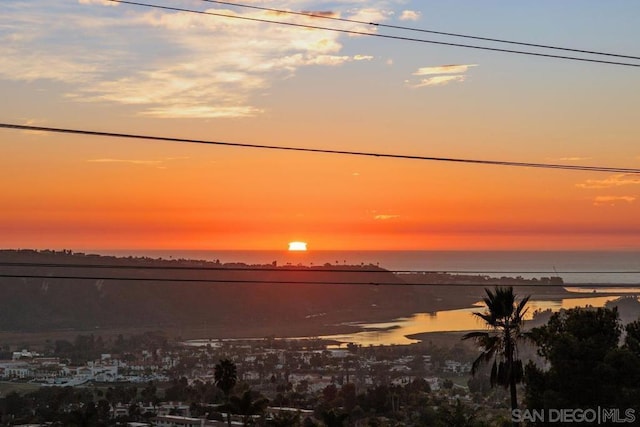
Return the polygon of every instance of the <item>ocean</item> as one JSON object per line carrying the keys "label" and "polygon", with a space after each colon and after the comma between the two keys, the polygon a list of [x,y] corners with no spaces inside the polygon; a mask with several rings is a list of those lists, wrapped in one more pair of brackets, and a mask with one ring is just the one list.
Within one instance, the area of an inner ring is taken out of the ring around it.
{"label": "ocean", "polygon": [[394,271],[424,271],[455,272],[473,274],[485,274],[492,277],[511,276],[520,276],[525,278],[559,276],[568,284],[640,284],[640,251],[317,251],[311,250],[304,252],[276,251],[200,250],[93,250],[84,252],[121,256],[144,256],[153,258],[176,259],[218,260],[222,263],[240,262],[251,265],[264,264],[318,266],[328,264],[337,265],[375,265]]}

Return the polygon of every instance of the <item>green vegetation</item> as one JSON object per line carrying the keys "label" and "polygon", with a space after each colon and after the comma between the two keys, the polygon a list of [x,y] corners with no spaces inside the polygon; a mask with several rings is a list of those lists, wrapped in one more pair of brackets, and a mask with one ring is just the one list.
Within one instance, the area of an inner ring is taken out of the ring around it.
{"label": "green vegetation", "polygon": [[533,364],[527,365],[525,374],[527,407],[539,409],[560,408],[603,408],[635,409],[636,416],[640,415],[640,346],[640,322],[636,321],[627,325],[624,340],[620,342],[622,330],[616,309],[599,308],[597,309],[571,309],[554,314],[546,325],[532,330],[532,336],[538,348],[539,354],[545,358],[551,366],[545,370]]}

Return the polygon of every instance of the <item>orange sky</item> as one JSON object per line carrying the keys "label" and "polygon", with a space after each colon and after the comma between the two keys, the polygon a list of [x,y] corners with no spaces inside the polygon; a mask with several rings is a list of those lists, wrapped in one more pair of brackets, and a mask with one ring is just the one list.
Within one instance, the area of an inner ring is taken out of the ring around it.
{"label": "orange sky", "polygon": [[[432,156],[633,167],[640,166],[638,107],[640,75],[636,69],[411,44],[274,26],[212,20],[196,15],[105,6],[95,0],[56,6],[9,1],[0,23],[3,33],[0,115],[3,122],[224,141]],[[305,241],[314,249],[640,249],[640,176],[396,160],[24,132],[0,129],[0,247],[95,249],[158,248],[195,249],[282,249],[291,240]],[[533,23],[545,13],[545,7],[529,5],[531,21],[513,29],[508,18],[480,28],[478,12],[490,17],[496,10],[468,10],[462,21],[473,32],[549,43],[590,45],[599,41],[601,50],[624,50],[626,41],[640,37],[632,20],[621,19],[638,11],[609,10],[594,2],[585,2],[582,19],[571,21],[577,40],[543,32]],[[335,13],[421,27],[433,27],[436,15],[440,28],[460,28],[460,11],[420,2],[377,1],[360,10],[356,1]],[[594,37],[590,17],[620,18],[605,40]],[[293,9],[320,7],[318,2],[290,2]],[[522,12],[510,7],[500,9],[501,16],[519,16]],[[561,21],[572,9],[560,7],[559,16],[543,18]],[[440,67],[445,64],[461,64],[454,69]],[[69,44],[51,45],[52,38]]]}

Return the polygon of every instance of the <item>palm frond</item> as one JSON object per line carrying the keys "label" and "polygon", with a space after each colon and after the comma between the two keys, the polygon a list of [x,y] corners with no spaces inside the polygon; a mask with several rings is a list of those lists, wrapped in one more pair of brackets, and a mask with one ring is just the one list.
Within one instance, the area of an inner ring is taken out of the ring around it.
{"label": "palm frond", "polygon": [[480,337],[486,336],[489,334],[486,332],[473,331],[475,332],[470,332],[463,335],[462,340],[472,339],[476,339]]}
{"label": "palm frond", "polygon": [[473,361],[471,372],[473,376],[480,368],[483,365],[490,362],[491,360],[495,358],[496,348],[491,348],[482,352],[479,357]]}
{"label": "palm frond", "polygon": [[525,307],[529,300],[531,296],[529,295],[521,300],[518,304],[515,312],[515,316],[513,317],[518,317],[522,318],[528,309],[529,308],[525,309]]}
{"label": "palm frond", "polygon": [[496,323],[497,319],[490,313],[473,312],[472,314],[482,319],[488,326],[493,327]]}

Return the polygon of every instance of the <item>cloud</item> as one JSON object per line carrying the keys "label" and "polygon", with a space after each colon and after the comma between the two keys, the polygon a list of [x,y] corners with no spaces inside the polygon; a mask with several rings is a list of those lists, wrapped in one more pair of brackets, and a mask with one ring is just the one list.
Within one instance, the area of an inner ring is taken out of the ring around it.
{"label": "cloud", "polygon": [[423,78],[416,82],[415,81],[407,80],[405,82],[410,88],[418,88],[432,86],[441,86],[453,83],[461,83],[466,81],[467,76],[464,74],[472,67],[478,66],[476,64],[460,64],[456,65],[448,65],[421,67],[411,75],[422,77],[420,76],[430,76],[432,77]]}
{"label": "cloud", "polygon": [[589,157],[584,157],[574,156],[572,157],[563,157],[552,159],[549,160],[553,161],[557,161],[574,162],[590,160],[593,158]]}
{"label": "cloud", "polygon": [[478,64],[462,64],[458,65],[445,65],[419,68],[413,75],[418,76],[430,75],[449,74],[463,74],[467,72],[471,67],[476,67]]}
{"label": "cloud", "polygon": [[[46,137],[50,135],[50,133],[42,131],[30,130],[24,130],[20,132],[31,135],[36,135],[44,137]],[[34,119],[28,119],[24,121],[24,125],[29,126],[36,126],[40,125],[40,120]]]}
{"label": "cloud", "polygon": [[87,162],[96,163],[105,163],[126,164],[146,166],[156,166],[157,168],[166,169],[166,162],[178,160],[185,160],[190,158],[183,156],[179,156],[177,157],[169,157],[162,159],[158,160],[136,159],[128,159],[106,158],[88,159]]}
{"label": "cloud", "polygon": [[421,13],[418,11],[407,10],[403,10],[399,18],[400,20],[405,21],[416,21],[420,19]]}
{"label": "cloud", "polygon": [[136,160],[124,159],[102,158],[97,159],[90,159],[86,162],[103,163],[122,163],[138,165],[151,165],[155,166],[164,163],[160,160]]}
{"label": "cloud", "polygon": [[409,85],[413,88],[418,88],[428,86],[440,86],[455,82],[464,82],[467,76],[461,75],[454,75],[452,76],[436,76],[425,79],[421,79],[419,83]]}
{"label": "cloud", "polygon": [[[344,17],[351,20],[372,23],[379,23],[387,20],[392,17],[393,13],[392,11],[381,9],[383,8],[369,7],[368,8],[356,9],[354,11],[351,15]],[[356,24],[349,23],[346,27],[342,26],[341,28],[352,31],[367,33],[375,33],[378,27],[374,25]],[[352,37],[364,37],[360,35],[349,35]]]}
{"label": "cloud", "polygon": [[82,4],[88,5],[95,4],[106,6],[118,6],[119,3],[114,2],[107,0],[78,0],[79,3]]}
{"label": "cloud", "polygon": [[148,108],[140,114],[145,116],[163,118],[191,118],[195,117],[206,118],[234,118],[251,117],[263,112],[263,110],[250,106],[241,106],[233,107],[210,105],[186,105],[174,104],[165,106]]}
{"label": "cloud", "polygon": [[598,206],[607,205],[611,206],[615,206],[617,202],[632,203],[637,199],[633,196],[599,196],[594,199],[594,205]]}
{"label": "cloud", "polygon": [[604,179],[598,180],[591,179],[584,182],[585,183],[576,184],[577,188],[590,189],[600,189],[624,186],[627,185],[636,185],[640,184],[640,176],[632,174],[616,174]]}
{"label": "cloud", "polygon": [[352,59],[348,56],[323,55],[319,55],[309,60],[306,64],[322,65],[329,66],[333,66],[340,65]]}
{"label": "cloud", "polygon": [[320,11],[306,10],[302,10],[301,13],[310,15],[328,17],[336,17],[338,16],[336,12],[332,11]]}
{"label": "cloud", "polygon": [[374,218],[376,220],[380,220],[382,221],[395,219],[400,218],[400,215],[382,214],[378,214],[380,215],[375,215]]}
{"label": "cloud", "polygon": [[[72,3],[32,0],[28,2],[9,2],[0,19],[0,79],[20,81],[52,80],[66,84],[68,99],[79,102],[107,102],[134,106],[139,115],[174,118],[191,117],[211,118],[256,116],[264,111],[255,101],[255,97],[264,94],[276,81],[292,77],[301,68],[311,66],[335,67],[354,61],[372,61],[373,57],[364,53],[353,55],[341,55],[345,34],[183,12],[130,7],[106,8],[101,5],[116,4],[105,0],[78,0],[82,7]],[[321,14],[370,22],[381,22],[392,17],[395,0],[367,2],[356,0],[342,0],[334,3],[335,9]],[[275,19],[268,11],[255,10],[227,9],[222,6],[212,7],[209,12],[246,18]],[[276,20],[291,23],[317,23],[317,18],[281,13]],[[311,9],[318,4],[310,0],[296,1],[283,1],[280,7],[295,10]],[[345,30],[375,32],[376,26],[344,22],[335,25]]]}

